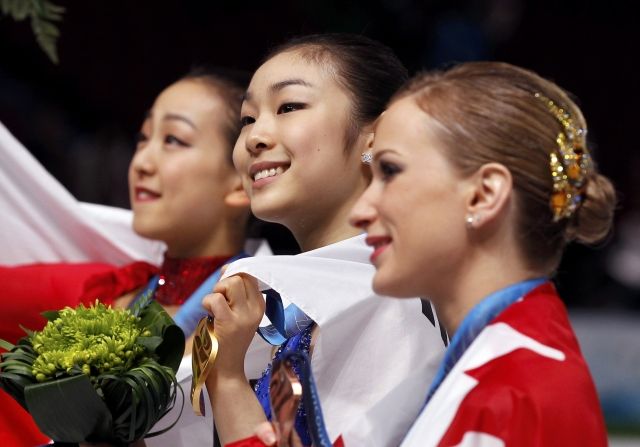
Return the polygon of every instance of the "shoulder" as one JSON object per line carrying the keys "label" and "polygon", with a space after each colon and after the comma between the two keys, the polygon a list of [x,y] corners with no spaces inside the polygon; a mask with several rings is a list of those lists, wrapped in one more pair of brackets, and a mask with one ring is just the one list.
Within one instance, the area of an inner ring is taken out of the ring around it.
{"label": "shoulder", "polygon": [[548,282],[536,288],[506,309],[493,320],[491,324],[500,323],[507,324],[519,333],[547,346],[560,350],[567,355],[581,357],[578,341],[571,326],[566,308],[557,293],[552,283]]}
{"label": "shoulder", "polygon": [[[598,399],[592,379],[568,320],[567,312],[550,284],[533,291],[508,308],[483,330],[465,355],[463,367],[455,377],[450,377],[453,388],[468,386],[455,411],[455,415],[447,433],[453,446],[461,441],[463,435],[469,432],[485,433],[497,437],[510,445],[580,445],[579,439],[590,445],[606,445],[606,434]],[[532,444],[531,438],[544,441]],[[594,444],[588,437],[599,440]]]}
{"label": "shoulder", "polygon": [[146,262],[141,261],[121,266],[111,266],[86,277],[82,289],[79,301],[88,304],[97,299],[110,305],[116,299],[139,288],[144,286],[149,280],[158,270],[156,267]]}
{"label": "shoulder", "polygon": [[[462,401],[443,437],[441,445],[468,445],[461,442],[468,434],[482,434],[505,443],[496,445],[538,446],[553,445],[606,445],[606,432],[598,401],[594,392],[589,390],[583,395],[579,387],[573,387],[570,378],[551,384],[547,387],[541,386],[546,378],[550,378],[557,371],[546,371],[538,365],[530,364],[512,370],[506,365],[481,378],[477,385]],[[535,375],[543,377],[539,380],[530,380]]]}

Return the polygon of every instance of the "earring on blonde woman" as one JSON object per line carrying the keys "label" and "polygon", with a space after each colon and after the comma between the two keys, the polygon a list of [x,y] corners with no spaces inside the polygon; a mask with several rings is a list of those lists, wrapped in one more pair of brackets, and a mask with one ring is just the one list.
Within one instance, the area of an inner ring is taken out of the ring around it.
{"label": "earring on blonde woman", "polygon": [[466,226],[468,229],[472,229],[476,220],[476,216],[472,214],[468,214],[465,219],[466,225]]}

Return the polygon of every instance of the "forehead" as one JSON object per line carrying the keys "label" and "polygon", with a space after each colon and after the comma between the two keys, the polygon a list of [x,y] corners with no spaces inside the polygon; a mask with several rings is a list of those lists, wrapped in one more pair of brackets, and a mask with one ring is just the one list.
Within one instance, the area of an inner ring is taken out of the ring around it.
{"label": "forehead", "polygon": [[157,98],[151,110],[152,113],[175,113],[187,115],[192,118],[201,115],[209,116],[218,109],[224,107],[224,103],[213,87],[210,86],[203,82],[195,80],[181,80],[167,87]]}
{"label": "forehead", "polygon": [[286,81],[295,80],[304,81],[312,87],[319,89],[332,88],[340,88],[336,80],[333,64],[328,57],[319,58],[317,61],[304,57],[299,50],[292,50],[275,55],[260,66],[253,76],[246,95],[248,99],[255,95],[268,93],[273,90],[273,86]]}
{"label": "forehead", "polygon": [[433,137],[433,129],[431,128],[429,116],[416,104],[414,100],[409,97],[398,100],[393,103],[381,116],[376,125],[374,143],[375,148],[383,149],[391,146],[395,146],[399,143],[416,144],[424,143]]}

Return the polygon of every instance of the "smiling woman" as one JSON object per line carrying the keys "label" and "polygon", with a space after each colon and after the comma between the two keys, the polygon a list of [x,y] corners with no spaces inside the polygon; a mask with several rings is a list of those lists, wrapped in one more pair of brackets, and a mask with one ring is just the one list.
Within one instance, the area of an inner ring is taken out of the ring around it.
{"label": "smiling woman", "polygon": [[[231,154],[240,126],[238,117],[243,88],[227,78],[204,72],[193,72],[162,91],[145,117],[129,171],[130,195],[133,214],[133,230],[142,237],[163,241],[167,248],[162,265],[158,268],[145,262],[138,262],[120,267],[102,263],[24,265],[17,267],[2,267],[0,273],[5,299],[0,318],[0,337],[14,341],[22,334],[19,325],[38,330],[45,323],[39,312],[70,306],[93,303],[96,298],[107,304],[124,307],[143,294],[151,292],[156,300],[171,314],[188,337],[203,314],[200,304],[202,299],[219,277],[221,266],[232,258],[242,257],[246,225],[250,213],[248,200],[232,164]],[[11,445],[33,445],[46,439],[39,435],[25,412],[2,394],[2,413],[11,416],[0,418],[0,439]],[[199,431],[189,428],[189,439],[197,439],[205,445],[212,445],[214,432],[210,426],[201,426]],[[182,434],[176,429],[150,441],[172,445],[181,445]],[[183,369],[191,370],[188,358]]]}
{"label": "smiling woman", "polygon": [[[278,346],[275,361],[290,351],[308,353],[318,382],[318,395],[327,416],[326,436],[360,445],[396,445],[422,403],[414,389],[426,389],[444,347],[437,319],[421,314],[420,300],[382,300],[371,291],[372,266],[368,262],[369,252],[358,230],[348,224],[349,211],[370,180],[370,169],[360,161],[373,139],[373,124],[393,93],[406,78],[406,70],[388,47],[360,35],[307,35],[275,49],[253,75],[241,108],[242,128],[232,156],[256,216],[288,227],[305,253],[293,257],[273,256],[266,263],[257,258],[238,260],[229,266],[223,279],[202,303],[214,317],[218,354],[206,383],[221,441],[225,444],[251,435],[257,424],[273,417],[269,401],[269,383],[272,365],[267,364],[253,391],[249,385],[243,364],[266,307],[261,290],[266,292],[268,316],[273,325],[258,330],[271,343]],[[319,445],[318,434],[324,431],[312,416],[313,408],[301,404],[295,416],[295,431],[305,445]],[[403,402],[403,411],[389,413],[390,400]],[[380,330],[389,322],[395,323],[388,333]],[[352,420],[353,415],[361,415],[361,420]]]}
{"label": "smiling woman", "polygon": [[375,291],[395,297],[428,296],[453,338],[426,397],[426,404],[401,446],[607,446],[604,421],[594,384],[563,305],[551,281],[566,245],[573,240],[586,244],[598,242],[610,231],[616,199],[611,182],[598,172],[586,141],[587,126],[581,111],[562,88],[532,72],[503,62],[465,63],[445,71],[422,74],[400,90],[377,125],[373,153],[373,181],[354,208],[351,223],[367,231],[376,271],[373,281]]}
{"label": "smiling woman", "polygon": [[241,110],[243,128],[234,151],[234,162],[242,178],[245,189],[250,196],[252,211],[263,220],[277,221],[290,229],[304,250],[321,247],[356,233],[348,227],[347,215],[356,192],[364,189],[369,179],[360,167],[360,153],[365,151],[370,132],[364,131],[356,134],[356,139],[350,138],[352,106],[350,95],[334,78],[329,69],[320,69],[314,64],[307,61],[301,52],[291,51],[277,54],[266,62],[256,71]]}
{"label": "smiling woman", "polygon": [[188,78],[171,85],[159,95],[144,121],[138,137],[137,147],[129,168],[130,199],[134,215],[133,228],[139,235],[166,241],[169,256],[182,258],[202,256],[208,253],[235,253],[244,240],[243,226],[235,224],[246,218],[246,211],[237,213],[235,208],[228,206],[233,199],[245,197],[230,159],[230,142],[223,128],[232,124],[210,119],[217,116],[225,117],[227,105],[222,97],[210,94],[212,88],[205,80]]}

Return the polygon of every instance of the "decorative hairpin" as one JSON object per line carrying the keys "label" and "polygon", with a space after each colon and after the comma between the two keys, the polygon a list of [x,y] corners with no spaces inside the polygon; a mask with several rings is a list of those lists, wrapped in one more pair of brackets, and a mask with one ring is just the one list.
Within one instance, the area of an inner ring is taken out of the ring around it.
{"label": "decorative hairpin", "polygon": [[554,215],[554,222],[571,217],[584,200],[584,194],[588,178],[592,170],[592,161],[586,146],[586,129],[576,127],[570,114],[562,108],[557,106],[553,101],[539,93],[535,93],[535,97],[543,101],[563,127],[563,131],[558,133],[556,140],[559,150],[550,152],[550,168],[553,181],[553,193],[550,200],[550,205]]}

